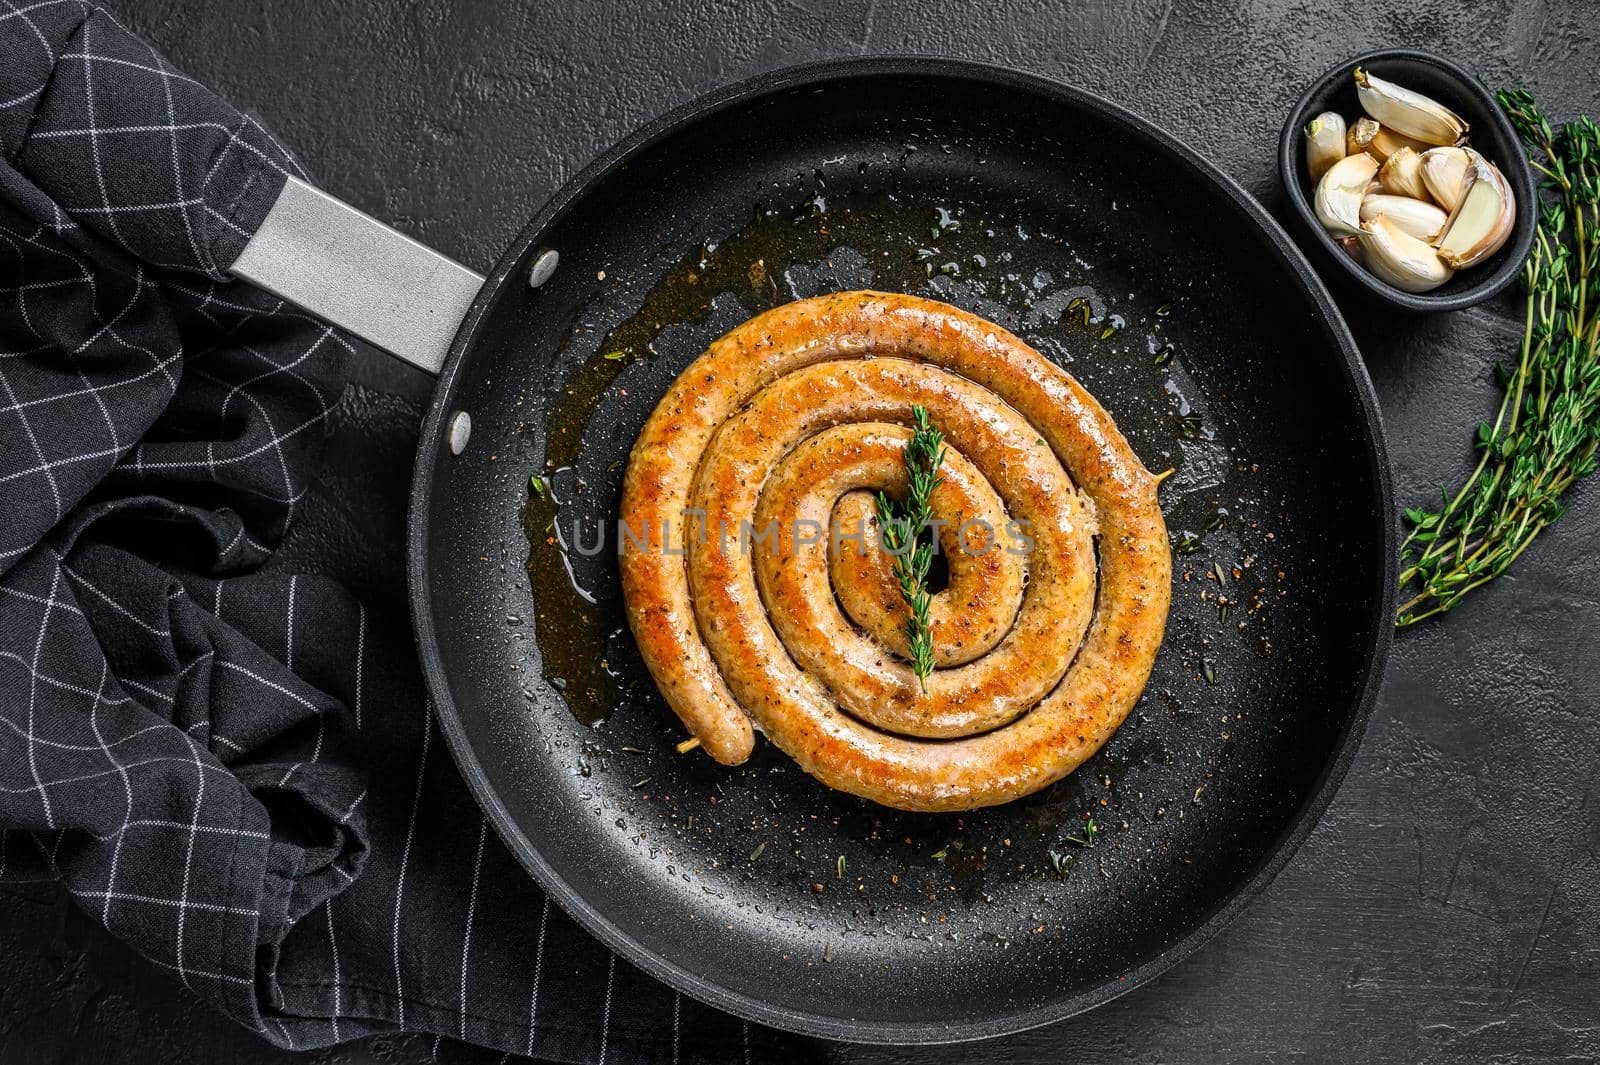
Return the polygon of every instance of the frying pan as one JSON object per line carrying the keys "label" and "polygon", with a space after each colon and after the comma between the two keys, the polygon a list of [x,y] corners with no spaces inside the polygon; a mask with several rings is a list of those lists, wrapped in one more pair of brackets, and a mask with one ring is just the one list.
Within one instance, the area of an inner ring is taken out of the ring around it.
{"label": "frying pan", "polygon": [[[917,1044],[994,1036],[1057,1020],[1111,999],[1185,958],[1268,883],[1310,831],[1349,765],[1371,708],[1391,634],[1396,546],[1392,498],[1375,398],[1353,342],[1323,287],[1277,224],[1229,178],[1159,129],[1099,98],[1041,78],[964,62],[907,57],[830,63],[771,73],[688,104],[628,138],[559,190],[483,279],[307,186],[291,182],[235,271],[439,375],[415,464],[408,537],[410,595],[421,662],[438,718],[463,775],[507,845],[553,898],[610,948],[678,990],[757,1022],[834,1039]],[[572,532],[614,518],[628,446],[669,381],[716,336],[762,308],[816,292],[863,287],[908,290],[953,302],[999,321],[1076,374],[1108,406],[1150,469],[1176,468],[1161,493],[1175,548],[1174,602],[1166,641],[1143,699],[1104,750],[1061,784],[1007,806],[950,816],[899,813],[820,787],[767,745],[736,769],[673,750],[683,734],[639,663],[618,602],[614,553],[569,551]]]}

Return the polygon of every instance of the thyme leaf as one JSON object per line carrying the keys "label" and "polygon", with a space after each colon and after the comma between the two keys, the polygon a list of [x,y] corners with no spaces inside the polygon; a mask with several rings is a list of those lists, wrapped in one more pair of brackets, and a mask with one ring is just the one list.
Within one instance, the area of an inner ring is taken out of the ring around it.
{"label": "thyme leaf", "polygon": [[902,598],[909,610],[906,631],[909,658],[924,693],[933,667],[933,648],[930,627],[931,595],[927,586],[933,558],[933,544],[920,542],[920,535],[931,520],[931,495],[944,478],[938,473],[945,451],[942,433],[933,425],[924,406],[913,405],[913,432],[903,451],[908,481],[907,500],[899,505],[880,490],[876,499],[876,512],[883,547],[893,555],[893,568]]}
{"label": "thyme leaf", "polygon": [[1093,846],[1096,837],[1102,830],[1092,815],[1084,821],[1083,836],[1068,835],[1064,837],[1065,841],[1083,847]]}

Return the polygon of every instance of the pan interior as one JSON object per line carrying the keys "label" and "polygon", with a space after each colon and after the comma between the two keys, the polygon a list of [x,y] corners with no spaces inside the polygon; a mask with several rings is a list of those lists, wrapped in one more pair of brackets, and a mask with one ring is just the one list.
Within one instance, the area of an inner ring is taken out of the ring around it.
{"label": "pan interior", "polygon": [[[439,449],[427,522],[428,594],[444,677],[478,783],[505,808],[511,843],[582,900],[582,917],[678,986],[770,1023],[830,1036],[913,1040],[999,1032],[1105,999],[1222,908],[1296,826],[1358,715],[1384,592],[1386,527],[1371,430],[1332,328],[1264,230],[1220,188],[1161,142],[1086,102],[963,77],[884,73],[792,87],[740,102],[647,144],[553,214],[488,308],[449,388],[448,409],[472,413],[472,445],[458,458]],[[668,382],[715,337],[767,305],[856,286],[903,290],[950,301],[1009,327],[1078,377],[1108,406],[1150,469],[1176,468],[1162,495],[1175,546],[1175,588],[1168,634],[1143,700],[1096,758],[1061,784],[1011,805],[959,815],[906,815],[822,788],[764,742],[746,765],[730,769],[672,749],[684,735],[640,665],[618,603],[614,556],[560,552],[555,538],[613,521],[627,449]],[[536,292],[519,281],[531,255],[548,246],[562,253],[556,277]],[[529,498],[529,474],[549,474],[546,498]],[[1085,816],[1104,830],[1083,847]]]}

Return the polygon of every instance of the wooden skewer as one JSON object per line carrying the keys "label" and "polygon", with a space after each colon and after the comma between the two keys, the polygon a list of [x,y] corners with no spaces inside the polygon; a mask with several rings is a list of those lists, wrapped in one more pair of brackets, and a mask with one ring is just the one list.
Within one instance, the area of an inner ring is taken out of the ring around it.
{"label": "wooden skewer", "polygon": [[686,754],[702,745],[699,736],[691,736],[691,737],[675,745],[676,751],[680,754]]}

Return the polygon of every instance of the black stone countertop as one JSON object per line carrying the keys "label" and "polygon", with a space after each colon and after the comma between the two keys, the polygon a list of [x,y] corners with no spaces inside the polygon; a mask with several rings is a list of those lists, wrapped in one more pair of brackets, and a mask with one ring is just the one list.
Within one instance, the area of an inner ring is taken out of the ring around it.
{"label": "black stone countertop", "polygon": [[[1275,184],[1274,147],[1284,110],[1310,78],[1344,58],[1380,45],[1438,50],[1496,85],[1528,85],[1553,117],[1600,113],[1600,11],[1591,0],[1113,0],[934,3],[929,0],[674,0],[664,3],[326,0],[113,0],[111,7],[182,67],[275,127],[330,190],[481,271],[566,176],[642,121],[711,87],[792,62],[859,53],[944,53],[1037,71],[1106,95],[1188,140],[1286,218]],[[1308,844],[1258,902],[1198,954],[1154,983],[1088,1015],[1006,1040],[941,1050],[848,1047],[796,1041],[796,1060],[867,1062],[1572,1061],[1600,1057],[1600,610],[1600,481],[1573,492],[1572,511],[1499,582],[1444,621],[1399,635],[1381,700],[1354,768]],[[423,1037],[395,1037],[303,1056],[277,1051],[204,1008],[73,910],[56,888],[0,888],[0,1061],[121,1063],[494,1061],[498,1056]],[[1466,463],[1473,428],[1496,401],[1488,370],[1517,344],[1520,308],[1515,296],[1457,315],[1417,319],[1374,308],[1336,290],[1378,385],[1401,501],[1422,500]],[[358,371],[366,385],[404,397],[375,422],[394,427],[394,477],[408,469],[406,410],[423,399],[428,384],[376,357]]]}

